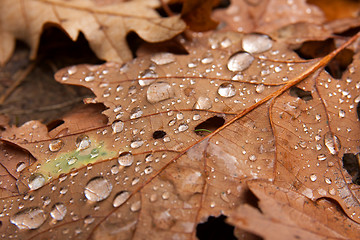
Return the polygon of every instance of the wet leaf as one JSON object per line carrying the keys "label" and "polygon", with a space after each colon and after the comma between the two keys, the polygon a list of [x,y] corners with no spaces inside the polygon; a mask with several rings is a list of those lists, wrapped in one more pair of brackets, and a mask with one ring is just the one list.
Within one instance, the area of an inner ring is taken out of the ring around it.
{"label": "wet leaf", "polygon": [[[336,55],[336,51],[324,58],[307,61],[301,59],[285,45],[260,34],[221,33],[215,32],[211,37],[197,38],[185,44],[189,55],[176,55],[169,53],[160,53],[135,59],[123,65],[110,62],[100,65],[79,65],[60,70],[55,76],[58,81],[67,84],[83,85],[95,92],[96,98],[87,102],[104,104],[107,108],[103,113],[110,119],[106,125],[50,138],[45,134],[33,140],[32,132],[23,134],[15,128],[9,129],[12,135],[3,134],[3,139],[17,144],[30,152],[38,161],[22,171],[18,179],[18,185],[27,186],[20,189],[20,195],[2,199],[2,229],[6,237],[33,238],[95,238],[141,239],[156,234],[157,239],[190,239],[196,237],[196,224],[203,222],[210,216],[230,215],[239,204],[246,202],[247,181],[260,178],[269,181],[286,190],[292,189],[312,202],[325,196],[338,202],[349,218],[359,223],[358,188],[352,184],[350,176],[340,163],[342,154],[356,151],[359,145],[356,107],[354,103],[360,94],[356,78],[356,62],[352,63],[341,80],[336,80],[321,69]],[[289,94],[297,83],[295,94]],[[197,129],[207,129],[201,135]]]}
{"label": "wet leaf", "polygon": [[10,58],[15,46],[15,39],[21,40],[27,43],[31,48],[31,57],[34,58],[36,54],[42,29],[48,25],[54,25],[64,30],[72,40],[76,40],[80,32],[84,34],[88,41],[90,46],[99,58],[109,61],[126,62],[132,58],[131,52],[126,43],[126,36],[130,31],[134,31],[143,39],[150,42],[157,42],[166,40],[171,38],[185,29],[185,23],[177,16],[167,18],[163,18],[153,9],[160,6],[159,1],[135,1],[123,2],[109,1],[105,3],[90,1],[65,1],[61,0],[41,1],[34,0],[22,1],[2,0],[0,11],[1,32],[0,63],[3,64]]}

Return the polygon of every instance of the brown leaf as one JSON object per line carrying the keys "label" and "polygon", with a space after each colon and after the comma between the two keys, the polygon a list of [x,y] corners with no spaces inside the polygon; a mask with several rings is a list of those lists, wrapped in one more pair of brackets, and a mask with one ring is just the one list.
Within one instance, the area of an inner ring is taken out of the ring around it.
{"label": "brown leaf", "polygon": [[326,200],[322,200],[315,203],[311,201],[306,197],[294,191],[278,187],[269,182],[259,181],[252,181],[248,183],[251,190],[259,200],[259,205],[261,212],[257,209],[246,204],[239,206],[235,213],[229,217],[229,222],[241,228],[254,233],[267,239],[358,239],[360,236],[358,225],[348,218],[332,203]]}
{"label": "brown leaf", "polygon": [[[188,239],[195,238],[197,223],[205,221],[210,215],[231,214],[238,204],[244,203],[248,180],[259,178],[274,182],[286,188],[292,187],[313,200],[324,196],[319,189],[326,189],[322,181],[312,181],[312,173],[327,175],[325,164],[316,165],[318,153],[326,154],[328,159],[336,157],[309,147],[313,145],[307,138],[315,138],[316,133],[306,134],[299,131],[312,117],[316,120],[316,107],[323,111],[321,103],[307,105],[304,99],[293,98],[294,90],[287,90],[327,63],[335,56],[335,52],[321,60],[303,61],[285,45],[274,41],[262,34],[216,33],[210,37],[195,39],[186,45],[189,55],[178,56],[167,52],[136,59],[124,65],[109,63],[102,65],[79,65],[60,70],[55,76],[58,81],[69,84],[83,85],[93,90],[96,95],[94,102],[103,102],[108,109],[103,112],[109,119],[109,125],[54,139],[45,139],[28,143],[21,140],[22,136],[16,133],[14,142],[27,149],[38,161],[21,172],[19,181],[30,188],[21,190],[24,195],[3,199],[3,206],[12,205],[1,218],[3,231],[21,238],[59,238],[64,237],[106,239],[143,239],[147,238],[166,239],[175,238]],[[349,216],[358,222],[359,204],[352,200],[352,206],[347,205],[349,197],[341,199],[351,186],[351,194],[358,195],[357,189],[345,182],[340,174],[331,186],[339,191],[334,195],[325,195],[338,201]],[[350,101],[355,101],[360,93],[353,81],[344,80],[339,87],[332,86],[332,90],[341,89]],[[329,127],[327,121],[320,121],[321,135],[323,141]],[[349,142],[344,145],[349,151],[354,151],[358,142],[351,136]],[[303,155],[294,149],[295,144],[303,149],[304,144],[299,142],[299,137],[308,141]],[[329,146],[331,140],[321,143],[323,151],[333,151]],[[295,90],[296,96],[307,97],[310,102],[310,94]],[[314,83],[316,75],[306,80],[304,85]],[[338,164],[334,167],[343,174],[345,170]],[[346,136],[343,132],[341,141],[346,142]],[[283,103],[298,103],[295,107]],[[282,119],[277,111],[285,112]],[[301,123],[296,118],[306,117]],[[283,131],[278,130],[282,126],[287,126]],[[274,97],[272,104],[266,102]],[[345,184],[337,187],[336,182]],[[339,148],[341,155],[345,148]]]}
{"label": "brown leaf", "polygon": [[35,0],[21,1],[3,0],[1,5],[0,12],[1,31],[0,34],[2,40],[0,46],[0,64],[6,63],[14,49],[14,45],[15,39],[19,39],[29,44],[31,48],[31,58],[35,57],[38,47],[41,31],[48,24],[54,25],[64,30],[72,40],[76,40],[80,31],[84,34],[88,41],[90,46],[99,58],[109,61],[125,62],[130,60],[132,56],[126,42],[126,36],[130,31],[134,31],[143,39],[150,42],[157,42],[166,40],[171,38],[185,29],[185,23],[177,16],[166,18],[161,18],[154,9],[160,5],[157,1],[135,1],[103,4],[99,5],[91,1],[66,1],[62,0],[40,1]]}

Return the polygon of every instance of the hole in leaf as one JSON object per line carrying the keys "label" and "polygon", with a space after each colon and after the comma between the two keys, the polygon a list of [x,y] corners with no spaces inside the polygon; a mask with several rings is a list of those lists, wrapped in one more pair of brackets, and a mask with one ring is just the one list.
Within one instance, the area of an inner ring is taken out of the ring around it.
{"label": "hole in leaf", "polygon": [[312,95],[310,91],[306,91],[300,88],[294,86],[290,88],[290,94],[291,96],[300,98],[305,101],[308,101],[313,99]]}
{"label": "hole in leaf", "polygon": [[[336,49],[336,45],[333,39],[327,39],[323,41],[308,41],[303,43],[300,48],[296,49],[295,51],[298,55],[304,59],[310,59],[323,57],[332,51]],[[343,72],[347,69],[348,65],[352,63],[354,54],[353,50],[345,49],[339,53],[325,68],[331,76],[337,79],[341,79]]]}
{"label": "hole in leaf", "polygon": [[345,153],[342,158],[343,166],[346,170],[352,177],[352,182],[355,184],[360,185],[360,169],[359,167],[360,153],[355,154],[349,153]]}
{"label": "hole in leaf", "polygon": [[161,130],[158,130],[153,133],[153,138],[155,139],[159,139],[163,138],[166,134],[166,132]]}
{"label": "hole in leaf", "polygon": [[57,120],[51,121],[51,122],[47,124],[47,128],[49,132],[54,129],[63,124],[64,122],[65,121],[59,119]]}
{"label": "hole in leaf", "polygon": [[234,235],[234,227],[226,223],[225,222],[226,216],[222,215],[218,216],[220,217],[216,217],[210,216],[208,219],[205,223],[198,224],[196,230],[196,236],[197,236],[199,240],[214,240],[218,239],[235,240],[236,238]]}
{"label": "hole in leaf", "polygon": [[221,117],[216,116],[208,119],[196,126],[194,131],[195,131],[196,134],[200,136],[205,136],[209,134],[223,125],[224,125],[225,121],[225,119]]}

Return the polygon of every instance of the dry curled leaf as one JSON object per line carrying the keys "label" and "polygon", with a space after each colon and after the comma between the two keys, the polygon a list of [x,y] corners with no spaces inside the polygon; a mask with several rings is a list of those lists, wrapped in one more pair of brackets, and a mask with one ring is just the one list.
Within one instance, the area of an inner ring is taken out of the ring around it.
{"label": "dry curled leaf", "polygon": [[[6,237],[33,238],[59,238],[63,237],[105,239],[168,239],[172,238],[187,239],[195,238],[197,224],[212,215],[231,214],[239,203],[243,203],[248,180],[260,178],[271,181],[287,189],[291,188],[313,200],[325,196],[338,201],[348,216],[358,222],[360,213],[356,187],[349,182],[346,172],[341,166],[339,156],[345,152],[354,151],[359,142],[352,135],[345,135],[342,122],[337,133],[329,124],[339,124],[332,114],[339,98],[343,99],[341,109],[350,116],[348,126],[356,124],[355,111],[350,102],[356,102],[360,94],[358,85],[347,75],[338,86],[329,87],[335,80],[323,72],[319,75],[313,75],[302,83],[306,90],[310,84],[317,86],[310,95],[306,91],[292,86],[322,67],[334,56],[335,52],[321,60],[303,61],[285,45],[271,40],[268,36],[258,34],[216,33],[210,37],[195,39],[186,45],[189,55],[178,56],[170,53],[161,53],[136,59],[124,65],[109,63],[102,65],[79,65],[60,70],[55,76],[58,81],[68,84],[82,85],[91,89],[97,97],[91,102],[102,102],[108,109],[103,112],[109,119],[109,125],[57,138],[25,142],[30,137],[18,135],[3,139],[15,143],[28,150],[38,161],[22,171],[17,181],[29,187],[18,188],[22,195],[2,199],[2,229]],[[327,102],[333,101],[331,108],[325,105],[326,89],[334,91]],[[332,185],[326,182],[326,176],[335,173]],[[335,144],[335,134],[345,144],[340,147]],[[351,134],[359,133],[359,126],[353,126]],[[320,110],[324,121],[317,118],[316,108]],[[333,168],[324,168],[333,161]],[[328,87],[322,81],[325,75]],[[318,133],[321,140],[315,140]],[[348,72],[356,68],[354,64]]]}
{"label": "dry curled leaf", "polygon": [[29,44],[31,48],[31,57],[34,58],[37,52],[39,42],[42,31],[47,25],[54,25],[64,30],[72,40],[76,40],[80,32],[84,34],[91,48],[99,58],[109,61],[125,62],[130,60],[132,56],[131,52],[127,45],[126,36],[130,31],[134,31],[143,39],[150,42],[157,42],[169,39],[182,32],[185,28],[185,23],[177,16],[167,18],[163,18],[153,9],[160,6],[159,0],[144,0],[108,3],[106,4],[96,4],[96,2],[88,0],[74,0],[70,1],[62,0],[29,0],[25,1],[17,0],[2,0],[0,7],[0,35],[2,40],[0,44],[0,64],[5,63],[11,55],[15,46],[15,39],[21,40]]}

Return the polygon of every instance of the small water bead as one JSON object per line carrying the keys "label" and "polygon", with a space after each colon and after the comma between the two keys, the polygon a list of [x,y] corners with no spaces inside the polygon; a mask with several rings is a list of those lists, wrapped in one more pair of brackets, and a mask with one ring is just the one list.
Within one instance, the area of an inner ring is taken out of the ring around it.
{"label": "small water bead", "polygon": [[197,100],[197,101],[194,105],[193,109],[198,109],[207,110],[211,108],[212,106],[212,104],[210,98],[202,96],[200,96]]}
{"label": "small water bead", "polygon": [[121,121],[114,121],[112,124],[113,133],[116,134],[114,133],[119,133],[123,131],[124,125],[125,124]]}
{"label": "small water bead", "polygon": [[153,78],[151,79],[139,79],[138,82],[141,87],[147,86],[154,82],[157,77],[158,79],[158,74],[151,69],[146,69],[146,70],[141,73],[140,72],[139,78]]}
{"label": "small water bead", "polygon": [[130,192],[126,191],[122,191],[118,193],[115,197],[113,201],[113,205],[114,207],[118,207],[125,203],[130,196]]}
{"label": "small water bead", "polygon": [[114,175],[119,173],[119,166],[115,165],[111,167],[111,173]]}
{"label": "small water bead", "polygon": [[44,176],[40,174],[34,173],[36,174],[32,174],[29,179],[29,183],[28,185],[31,190],[35,190],[40,188],[45,184],[46,180]]}
{"label": "small water bead", "polygon": [[163,53],[158,53],[151,56],[150,60],[156,64],[159,65],[165,65],[170,63],[175,62],[176,59],[174,54],[166,52],[161,52]]}
{"label": "small water bead", "polygon": [[155,103],[175,97],[174,96],[174,91],[172,87],[168,83],[164,82],[158,82],[150,85],[147,90],[147,100],[151,103]]}
{"label": "small water bead", "polygon": [[92,224],[95,220],[95,218],[89,215],[87,216],[86,216],[84,220],[84,224],[87,225]]}
{"label": "small water bead", "polygon": [[21,162],[17,164],[16,168],[16,172],[21,172],[22,170],[26,168],[26,164],[23,162]]}
{"label": "small water bead", "polygon": [[154,158],[155,157],[151,154],[147,154],[145,158],[145,162],[150,163],[148,162],[153,162]]}
{"label": "small water bead", "polygon": [[324,136],[324,143],[327,148],[332,155],[336,155],[340,149],[341,147],[341,145],[340,141],[337,136],[331,133],[332,132],[327,132]]}
{"label": "small water bead", "polygon": [[141,201],[138,201],[134,203],[130,206],[130,210],[133,212],[139,211],[141,208]]}
{"label": "small water bead", "polygon": [[132,109],[130,113],[130,119],[134,119],[139,118],[143,115],[143,111],[140,109],[142,108],[136,107]]}
{"label": "small water bead", "polygon": [[310,180],[313,182],[317,180],[317,176],[315,174],[311,174],[310,176]]}
{"label": "small water bead", "polygon": [[345,111],[343,110],[339,110],[339,116],[340,118],[344,118],[345,116]]}
{"label": "small water bead", "polygon": [[136,178],[133,178],[132,183],[131,181],[132,186],[136,185],[140,180],[138,177],[134,177]]}
{"label": "small water bead", "polygon": [[224,83],[220,85],[218,89],[218,94],[223,97],[227,97],[227,98],[235,96],[236,92],[236,90],[234,86],[230,83]]}
{"label": "small water bead", "polygon": [[58,140],[54,140],[49,143],[49,150],[52,152],[56,152],[60,150],[62,148],[64,144],[62,140],[60,139],[56,139]]}
{"label": "small water bead", "polygon": [[134,155],[133,157],[132,153],[128,152],[124,152],[120,154],[118,158],[118,163],[122,166],[131,166],[133,164],[134,160]]}
{"label": "small water bead", "polygon": [[256,161],[257,159],[258,158],[254,155],[250,155],[249,158],[250,161]]}
{"label": "small water bead", "polygon": [[325,158],[327,158],[325,154],[319,154],[317,157],[317,158],[319,161],[323,161],[327,159]]}
{"label": "small water bead", "polygon": [[54,219],[58,221],[59,221],[63,220],[66,215],[67,211],[67,210],[66,206],[62,203],[56,203],[52,208],[51,213],[50,211],[50,216]]}
{"label": "small water bead", "polygon": [[187,124],[180,124],[178,128],[179,133],[180,132],[183,132],[187,130],[189,127]]}
{"label": "small water bead", "polygon": [[333,183],[332,182],[330,178],[325,178],[325,183],[329,184]]}
{"label": "small water bead", "polygon": [[22,211],[17,213],[13,216],[10,218],[10,222],[15,225],[20,229],[36,229],[40,227],[45,221],[46,219],[46,215],[44,211],[39,208],[35,207],[31,207],[33,208],[28,208]]}
{"label": "small water bead", "polygon": [[94,76],[90,75],[91,76],[87,76],[84,78],[85,82],[90,82],[94,80],[96,78]]}
{"label": "small water bead", "polygon": [[359,103],[360,101],[360,95],[358,96],[354,99],[355,104],[356,103]]}
{"label": "small water bead", "polygon": [[75,74],[77,71],[78,70],[76,66],[72,66],[68,68],[67,71],[68,74],[71,75]]}
{"label": "small water bead", "polygon": [[165,192],[162,194],[162,198],[165,200],[169,199],[170,197],[170,192]]}
{"label": "small water bead", "polygon": [[81,135],[76,139],[75,144],[77,148],[77,150],[84,150],[90,147],[91,145],[91,141],[87,135]]}
{"label": "small water bead", "polygon": [[265,88],[265,85],[264,84],[260,84],[258,85],[257,85],[255,89],[256,93],[260,93],[264,92]]}
{"label": "small water bead", "polygon": [[131,142],[130,147],[134,149],[139,148],[144,144],[144,141],[142,140],[135,140]]}
{"label": "small water bead", "polygon": [[147,166],[144,170],[144,171],[145,174],[149,174],[153,172],[153,168],[151,166]]}
{"label": "small water bead", "polygon": [[194,114],[192,119],[195,121],[197,121],[201,119],[201,118],[200,114]]}
{"label": "small water bead", "polygon": [[107,198],[110,194],[112,190],[112,184],[108,180],[103,177],[95,177],[89,181],[85,187],[84,193],[86,198],[91,201],[96,202],[102,201],[103,200]]}
{"label": "small water bead", "polygon": [[77,162],[78,158],[76,157],[70,157],[69,159],[68,157],[67,163],[68,165],[72,165]]}
{"label": "small water bead", "polygon": [[227,67],[230,71],[235,72],[243,71],[244,70],[248,68],[254,60],[254,57],[250,54],[246,52],[238,52],[230,57],[228,63],[227,62]]}
{"label": "small water bead", "polygon": [[242,46],[243,50],[244,50],[251,53],[259,53],[264,52],[272,48],[273,42],[267,35],[255,34],[246,34],[243,38],[242,42]]}

